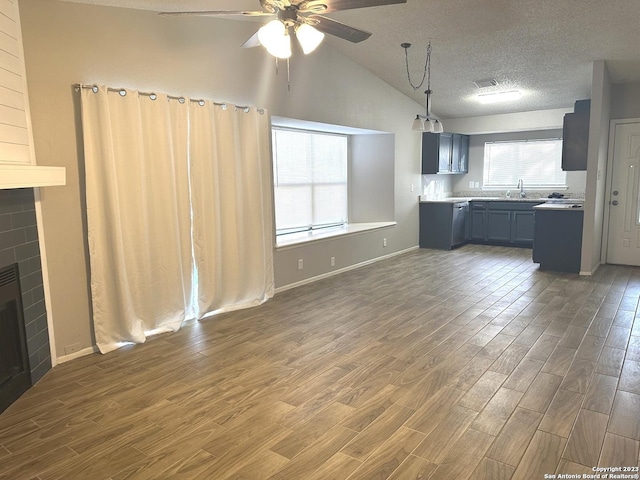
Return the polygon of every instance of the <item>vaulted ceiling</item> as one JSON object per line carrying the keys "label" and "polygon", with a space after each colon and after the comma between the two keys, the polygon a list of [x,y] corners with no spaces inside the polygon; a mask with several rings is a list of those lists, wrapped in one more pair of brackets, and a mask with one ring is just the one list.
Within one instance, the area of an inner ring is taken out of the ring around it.
{"label": "vaulted ceiling", "polygon": [[[433,112],[442,118],[455,118],[502,113],[571,107],[576,99],[590,98],[592,61],[606,60],[612,83],[640,82],[640,54],[638,28],[640,16],[640,0],[616,0],[612,2],[585,0],[410,0],[405,4],[393,5],[336,12],[327,16],[373,33],[365,42],[354,44],[330,36],[324,41],[420,104],[425,104],[424,86],[415,91],[407,79],[404,49],[399,46],[405,41],[413,46],[408,50],[411,78],[414,84],[419,83],[424,71],[426,47],[431,40],[433,50],[431,86],[433,91]],[[259,0],[67,0],[82,3],[157,11],[200,10],[260,10]],[[485,79],[496,79],[498,86],[484,88],[482,92],[517,88],[524,96],[514,103],[482,105],[475,98],[480,91],[472,82]],[[250,21],[266,23],[264,17]],[[212,22],[237,20],[210,19]]]}

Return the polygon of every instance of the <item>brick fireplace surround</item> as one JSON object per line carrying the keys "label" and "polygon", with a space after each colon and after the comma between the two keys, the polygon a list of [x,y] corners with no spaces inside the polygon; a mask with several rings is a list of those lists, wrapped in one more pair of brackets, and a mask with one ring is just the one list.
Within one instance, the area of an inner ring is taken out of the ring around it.
{"label": "brick fireplace surround", "polygon": [[0,190],[0,267],[18,263],[28,351],[32,381],[34,385],[51,367],[49,337],[43,285],[42,271],[36,219],[34,192],[33,188]]}

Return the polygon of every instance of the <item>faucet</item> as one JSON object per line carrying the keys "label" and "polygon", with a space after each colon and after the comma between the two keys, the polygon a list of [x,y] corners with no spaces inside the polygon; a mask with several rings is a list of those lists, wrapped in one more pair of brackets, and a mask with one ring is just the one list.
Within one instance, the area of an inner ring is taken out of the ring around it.
{"label": "faucet", "polygon": [[526,195],[525,191],[524,190],[524,184],[522,179],[519,179],[517,187],[520,191],[520,197],[524,198]]}

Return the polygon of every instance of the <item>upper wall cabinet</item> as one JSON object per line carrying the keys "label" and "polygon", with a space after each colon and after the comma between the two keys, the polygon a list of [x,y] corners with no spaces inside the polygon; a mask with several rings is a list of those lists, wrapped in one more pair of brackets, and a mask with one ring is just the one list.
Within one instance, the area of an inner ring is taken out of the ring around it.
{"label": "upper wall cabinet", "polygon": [[32,164],[31,144],[31,138],[29,120],[29,108],[27,95],[22,38],[17,0],[0,0],[0,164]]}
{"label": "upper wall cabinet", "polygon": [[467,135],[448,133],[423,133],[422,142],[422,174],[455,174],[468,172],[469,142],[469,136]]}
{"label": "upper wall cabinet", "polygon": [[569,171],[574,171],[587,170],[587,159],[589,135],[590,107],[590,100],[582,100],[575,103],[574,113],[564,115],[563,129],[562,164],[562,170]]}

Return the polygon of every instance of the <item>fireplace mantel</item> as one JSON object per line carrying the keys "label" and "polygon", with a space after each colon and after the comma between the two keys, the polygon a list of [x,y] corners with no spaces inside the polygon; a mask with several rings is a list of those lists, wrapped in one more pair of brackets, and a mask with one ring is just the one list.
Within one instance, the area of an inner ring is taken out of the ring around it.
{"label": "fireplace mantel", "polygon": [[0,189],[8,189],[38,187],[51,186],[61,186],[66,184],[66,169],[63,167],[58,167],[21,164],[0,164]]}

